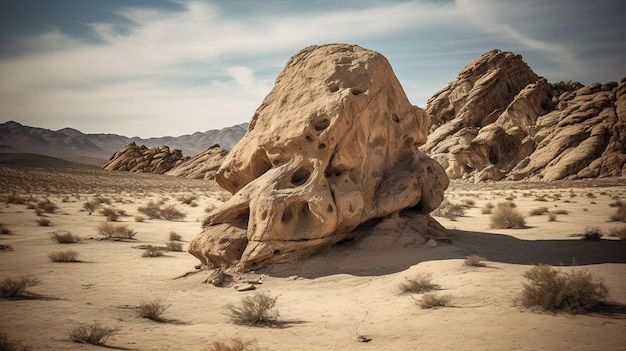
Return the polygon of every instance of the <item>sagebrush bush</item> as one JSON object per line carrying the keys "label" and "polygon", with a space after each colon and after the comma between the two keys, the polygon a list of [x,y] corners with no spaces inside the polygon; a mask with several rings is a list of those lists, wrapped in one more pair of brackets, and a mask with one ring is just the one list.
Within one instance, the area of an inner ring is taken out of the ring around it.
{"label": "sagebrush bush", "polygon": [[521,306],[529,308],[538,308],[548,311],[564,311],[572,313],[582,313],[590,311],[605,299],[608,295],[608,290],[602,281],[594,277],[588,272],[576,270],[564,272],[549,265],[536,265],[522,275],[528,281],[523,284],[523,289],[518,298],[518,302]]}
{"label": "sagebrush bush", "polygon": [[616,201],[615,212],[609,217],[609,221],[617,221],[626,222],[626,202],[619,201]]}
{"label": "sagebrush bush", "polygon": [[19,277],[5,277],[0,280],[0,297],[4,298],[8,298],[35,295],[27,291],[28,288],[36,286],[41,283],[39,279],[25,276]]}
{"label": "sagebrush bush", "polygon": [[481,209],[481,213],[484,214],[491,214],[493,209],[496,206],[491,203],[488,203]]}
{"label": "sagebrush bush", "polygon": [[137,210],[142,213],[146,215],[150,219],[160,219],[161,217],[161,204],[151,201],[144,206],[140,206]]}
{"label": "sagebrush bush", "polygon": [[85,202],[83,205],[83,209],[85,209],[90,214],[91,214],[97,210],[101,205],[102,204],[96,201],[88,201],[90,202]]}
{"label": "sagebrush bush", "polygon": [[256,346],[256,341],[245,341],[240,338],[228,338],[223,340],[214,340],[202,350],[205,351],[255,351],[259,350]]}
{"label": "sagebrush bush", "polygon": [[118,329],[103,326],[96,322],[96,323],[89,325],[82,325],[70,331],[69,336],[72,341],[79,343],[86,343],[96,345],[104,345],[108,339],[110,337],[116,333]]}
{"label": "sagebrush bush", "polygon": [[549,221],[556,221],[557,217],[558,216],[554,213],[549,213],[548,218]]}
{"label": "sagebrush bush", "polygon": [[584,229],[586,230],[585,231],[582,236],[584,240],[595,241],[600,241],[603,235],[600,230],[599,227],[588,227]]}
{"label": "sagebrush bush", "polygon": [[432,278],[431,274],[427,273],[419,273],[414,276],[410,278],[405,278],[405,281],[399,284],[399,289],[401,293],[421,293],[434,290],[440,287],[436,284],[432,284]]}
{"label": "sagebrush bush", "polygon": [[53,239],[57,241],[59,243],[66,244],[79,242],[81,239],[70,232],[66,230],[57,230],[59,231],[54,231],[52,234]]}
{"label": "sagebrush bush", "polygon": [[479,267],[484,267],[487,265],[482,261],[487,259],[485,257],[478,255],[474,254],[466,257],[465,262],[466,266]]}
{"label": "sagebrush bush", "polygon": [[49,219],[45,218],[41,218],[37,220],[38,225],[41,226],[49,226],[51,225],[51,221]]}
{"label": "sagebrush bush", "polygon": [[160,210],[160,215],[163,219],[171,221],[180,220],[184,219],[186,216],[186,214],[178,210],[175,205],[171,204],[170,205],[166,205],[163,209]]}
{"label": "sagebrush bush", "polygon": [[610,231],[609,235],[613,237],[617,237],[623,240],[626,239],[626,225],[624,225],[620,227],[614,227],[610,229]]}
{"label": "sagebrush bush", "polygon": [[143,257],[159,257],[164,255],[163,251],[159,248],[154,246],[150,246],[146,248],[142,254]]}
{"label": "sagebrush bush", "polygon": [[564,209],[558,209],[550,212],[558,215],[568,215],[569,213],[570,212]]}
{"label": "sagebrush bush", "polygon": [[59,207],[48,199],[44,199],[46,200],[39,201],[37,204],[37,208],[42,210],[46,212],[47,213],[54,213],[58,208]]}
{"label": "sagebrush bush", "polygon": [[255,295],[243,297],[239,306],[236,306],[231,304],[227,306],[228,312],[234,323],[243,325],[258,326],[271,325],[277,322],[280,313],[274,309],[276,303],[277,297],[272,297],[265,293],[256,293]]}
{"label": "sagebrush bush", "polygon": [[100,208],[100,213],[107,218],[108,221],[117,221],[117,220],[119,217],[119,215],[116,209],[111,207],[105,207],[101,209]]}
{"label": "sagebrush bush", "polygon": [[490,217],[490,224],[491,228],[497,229],[518,228],[525,228],[525,220],[523,215],[513,206],[511,202],[505,203],[500,203],[494,208]]}
{"label": "sagebrush bush", "polygon": [[154,321],[163,322],[162,314],[171,306],[163,304],[160,300],[155,300],[148,302],[142,302],[137,308],[137,312],[140,317],[149,319]]}
{"label": "sagebrush bush", "polygon": [[79,253],[73,250],[62,250],[60,251],[55,251],[48,254],[48,256],[52,262],[79,262],[78,257]]}
{"label": "sagebrush bush", "polygon": [[421,300],[417,301],[418,305],[423,309],[427,309],[432,308],[449,306],[452,299],[451,295],[440,295],[433,293],[427,293],[422,296]]}
{"label": "sagebrush bush", "polygon": [[98,233],[104,237],[109,240],[117,240],[134,239],[136,232],[128,227],[129,226],[121,224],[117,225],[109,222],[102,222],[97,228]]}
{"label": "sagebrush bush", "polygon": [[134,217],[135,221],[140,223],[144,221],[145,221],[146,218],[140,215],[137,215]]}
{"label": "sagebrush bush", "polygon": [[183,245],[179,242],[175,241],[171,241],[166,244],[166,248],[168,251],[181,252],[183,251]]}
{"label": "sagebrush bush", "polygon": [[465,211],[464,207],[458,204],[454,204],[446,199],[441,204],[436,210],[431,213],[435,216],[443,217],[448,219],[454,221],[459,217],[465,215]]}
{"label": "sagebrush bush", "polygon": [[172,241],[182,241],[182,236],[173,231],[172,230],[169,234],[169,240]]}
{"label": "sagebrush bush", "polygon": [[546,207],[539,207],[530,211],[529,214],[531,216],[537,216],[545,214],[549,212],[549,209]]}

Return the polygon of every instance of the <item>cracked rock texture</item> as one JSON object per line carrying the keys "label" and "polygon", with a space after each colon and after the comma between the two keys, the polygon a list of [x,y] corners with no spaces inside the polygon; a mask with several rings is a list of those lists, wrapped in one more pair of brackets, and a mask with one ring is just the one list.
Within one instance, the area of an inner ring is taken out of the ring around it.
{"label": "cracked rock texture", "polygon": [[[410,104],[389,63],[381,54],[353,45],[333,44],[307,47],[292,57],[275,81],[275,85],[254,114],[247,133],[226,157],[215,177],[220,186],[234,194],[230,200],[208,215],[204,222],[204,231],[190,243],[189,252],[198,258],[205,267],[213,268],[225,265],[235,265],[244,270],[256,268],[309,255],[355,235],[354,229],[364,224],[375,225],[377,221],[386,228],[400,228],[413,233],[414,239],[406,241],[417,245],[425,243],[428,238],[445,240],[445,230],[428,214],[442,202],[448,179],[442,167],[417,148],[426,142],[430,122],[423,110]],[[405,225],[409,217],[413,225]]]}

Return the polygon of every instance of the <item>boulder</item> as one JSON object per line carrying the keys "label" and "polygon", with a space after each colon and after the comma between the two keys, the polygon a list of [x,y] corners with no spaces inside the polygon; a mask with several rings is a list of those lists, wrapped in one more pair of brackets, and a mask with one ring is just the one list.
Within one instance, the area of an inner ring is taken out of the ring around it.
{"label": "boulder", "polygon": [[353,237],[355,228],[377,219],[401,215],[418,219],[413,227],[425,240],[431,238],[445,240],[445,230],[428,215],[442,202],[448,179],[442,167],[418,149],[426,140],[430,122],[423,110],[410,104],[388,61],[381,54],[353,45],[333,44],[305,48],[291,58],[277,78],[273,87],[253,116],[246,134],[227,156],[215,176],[219,185],[233,194],[232,198],[208,215],[203,224],[203,231],[190,243],[189,250],[205,267],[214,268],[226,265],[235,265],[243,271],[310,255],[336,243]]}
{"label": "boulder", "polygon": [[113,170],[122,171],[163,174],[171,169],[175,166],[183,161],[182,151],[177,149],[171,150],[166,146],[148,148],[144,145],[138,146],[136,143],[132,142],[111,156],[110,160],[102,166],[103,169],[113,171]]}
{"label": "boulder", "polygon": [[215,143],[203,152],[178,164],[165,173],[168,175],[177,176],[186,178],[212,180],[228,152],[219,145]]}

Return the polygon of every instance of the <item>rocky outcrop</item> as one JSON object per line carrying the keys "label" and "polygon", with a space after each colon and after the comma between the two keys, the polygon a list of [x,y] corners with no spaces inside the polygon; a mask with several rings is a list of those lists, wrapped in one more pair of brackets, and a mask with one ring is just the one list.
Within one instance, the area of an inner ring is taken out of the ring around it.
{"label": "rocky outcrop", "polygon": [[429,139],[422,149],[443,166],[451,179],[463,179],[477,181],[506,179],[552,180],[598,177],[626,176],[625,128],[626,106],[626,81],[584,86],[576,82],[563,82],[552,84],[534,74],[519,55],[492,49],[462,70],[456,80],[437,93],[428,101],[426,112],[431,119]]}
{"label": "rocky outcrop", "polygon": [[385,228],[407,221],[393,220],[402,217],[411,218],[410,226],[402,226],[403,230],[412,231],[418,244],[432,238],[446,240],[443,228],[428,215],[442,202],[448,180],[441,166],[417,149],[426,142],[429,120],[423,110],[410,104],[387,60],[380,54],[357,46],[334,44],[309,47],[293,56],[276,80],[275,85],[255,113],[245,136],[226,157],[215,178],[222,187],[234,194],[225,204],[208,215],[204,222],[204,231],[190,243],[189,252],[198,258],[204,267],[235,265],[245,270],[309,255],[333,244],[351,237],[354,229],[373,220],[386,218]]}
{"label": "rocky outcrop", "polygon": [[183,161],[183,155],[181,151],[177,149],[171,150],[166,146],[148,148],[143,145],[139,146],[133,142],[116,152],[102,168],[106,170],[127,171],[133,172],[154,173],[162,174],[168,171]]}
{"label": "rocky outcrop", "polygon": [[228,152],[219,145],[215,144],[203,152],[176,165],[170,170],[165,173],[168,175],[177,176],[187,178],[211,180],[214,179],[216,173]]}

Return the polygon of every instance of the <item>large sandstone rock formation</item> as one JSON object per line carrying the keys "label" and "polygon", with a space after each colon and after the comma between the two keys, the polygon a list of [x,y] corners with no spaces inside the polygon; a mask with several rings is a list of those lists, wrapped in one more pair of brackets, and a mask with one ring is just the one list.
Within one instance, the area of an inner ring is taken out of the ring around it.
{"label": "large sandstone rock formation", "polygon": [[576,82],[549,83],[543,78],[537,76],[523,61],[520,55],[493,49],[460,71],[458,78],[428,100],[426,111],[431,119],[429,139],[422,149],[443,166],[451,179],[464,179],[477,181],[509,179],[552,180],[597,177],[626,176],[626,78],[620,84],[613,82],[584,86]]}
{"label": "large sandstone rock formation", "polygon": [[255,268],[308,255],[350,237],[353,230],[362,224],[378,218],[411,217],[416,237],[445,239],[443,228],[427,214],[441,203],[448,180],[441,166],[417,149],[426,141],[430,121],[423,110],[410,104],[387,60],[380,54],[357,46],[336,44],[308,47],[292,57],[276,80],[275,85],[254,114],[247,133],[228,155],[216,175],[216,182],[235,195],[205,219],[203,232],[192,241],[188,250],[207,267],[237,264],[240,269]]}
{"label": "large sandstone rock formation", "polygon": [[214,144],[203,152],[176,165],[170,170],[165,173],[168,175],[177,176],[186,178],[212,180],[228,152],[218,144]]}
{"label": "large sandstone rock formation", "polygon": [[138,146],[136,143],[132,142],[114,154],[106,164],[102,166],[103,169],[108,170],[128,171],[132,172],[155,173],[162,174],[168,171],[183,161],[183,155],[181,151],[177,149],[171,150],[166,146],[148,148],[144,145]]}

